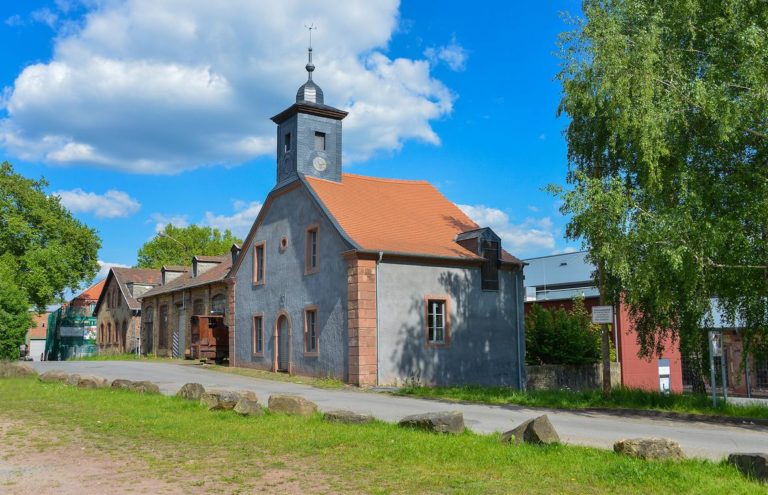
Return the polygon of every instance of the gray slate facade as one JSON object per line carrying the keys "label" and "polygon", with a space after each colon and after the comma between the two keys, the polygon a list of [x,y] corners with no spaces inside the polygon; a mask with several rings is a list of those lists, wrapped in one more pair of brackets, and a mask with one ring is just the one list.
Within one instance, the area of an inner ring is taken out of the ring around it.
{"label": "gray slate facade", "polygon": [[[248,235],[229,276],[235,298],[230,311],[230,359],[231,365],[337,379],[362,386],[419,383],[430,385],[476,384],[520,387],[524,385],[523,262],[503,251],[497,234],[476,224],[428,183],[342,175],[342,121],[347,113],[324,104],[320,88],[311,80],[312,65],[310,59],[308,82],[298,91],[296,103],[271,119],[277,124],[277,182]],[[315,320],[316,342],[310,335],[311,320]],[[324,147],[317,144],[317,133],[324,135]],[[405,229],[407,224],[427,227]],[[317,259],[317,267],[308,262]]]}

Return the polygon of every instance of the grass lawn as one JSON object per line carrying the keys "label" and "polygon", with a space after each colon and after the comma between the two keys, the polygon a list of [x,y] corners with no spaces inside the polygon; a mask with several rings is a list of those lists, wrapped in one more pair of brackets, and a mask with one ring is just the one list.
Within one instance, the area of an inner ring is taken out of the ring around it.
{"label": "grass lawn", "polygon": [[711,396],[696,394],[664,394],[632,389],[615,389],[610,396],[604,397],[601,391],[591,391],[577,392],[562,390],[540,391],[527,391],[521,392],[510,388],[498,387],[464,386],[466,387],[407,387],[395,392],[400,395],[459,401],[466,401],[489,404],[515,404],[523,406],[568,409],[607,408],[621,408],[668,411],[684,413],[705,414],[749,418],[761,418],[768,419],[768,407],[755,405],[742,406],[731,404],[726,404],[719,400],[717,409],[712,407]]}
{"label": "grass lawn", "polygon": [[[282,373],[266,371],[248,368],[234,368],[218,365],[205,365],[205,369],[255,378],[303,384],[321,388],[331,389],[342,388],[346,386],[343,381],[333,378],[325,378],[307,377]],[[132,361],[165,362],[174,364],[193,365],[199,365],[198,361],[174,358],[147,356],[137,356],[134,354],[116,354],[114,355],[109,355],[85,357],[80,359],[82,361]]]}
{"label": "grass lawn", "polygon": [[75,361],[138,361],[161,362],[178,362],[181,360],[168,357],[160,357],[151,355],[147,356],[143,355],[139,356],[133,353],[123,353],[121,354],[107,354],[103,355],[87,356],[75,359]]}
{"label": "grass lawn", "polygon": [[112,389],[92,390],[78,389],[59,384],[43,384],[34,379],[0,379],[0,417],[47,426],[59,435],[71,435],[67,440],[140,463],[143,472],[191,488],[236,493],[257,491],[275,468],[291,471],[310,484],[309,492],[359,493],[597,493],[745,493],[767,493],[767,488],[747,480],[727,464],[704,461],[648,462],[621,456],[605,450],[562,445],[545,447],[500,444],[496,435],[480,435],[468,432],[454,437],[414,431],[379,422],[360,426],[325,423],[320,416],[300,418],[268,413],[261,417],[242,418],[230,412],[208,412],[197,403],[156,395],[142,395]]}
{"label": "grass lawn", "polygon": [[309,385],[320,388],[333,389],[343,388],[347,386],[340,380],[333,378],[322,378],[308,377],[296,375],[290,375],[286,373],[282,373],[246,368],[230,367],[214,365],[206,366],[206,368],[215,371],[262,379],[295,383]]}

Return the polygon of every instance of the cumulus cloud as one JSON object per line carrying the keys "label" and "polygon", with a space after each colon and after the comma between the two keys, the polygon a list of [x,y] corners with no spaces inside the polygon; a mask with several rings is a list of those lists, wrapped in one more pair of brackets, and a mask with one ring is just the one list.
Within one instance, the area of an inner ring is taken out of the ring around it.
{"label": "cumulus cloud", "polygon": [[[405,141],[413,139],[435,144],[440,142],[430,123],[452,112],[454,94],[430,73],[430,60],[391,57],[385,54],[391,36],[398,30],[398,0],[331,2],[232,0],[224,3],[205,0],[115,0],[106,2],[82,2],[88,10],[81,23],[58,31],[52,60],[27,66],[7,91],[3,106],[9,117],[0,121],[0,146],[23,160],[40,160],[53,165],[82,164],[141,173],[170,173],[213,164],[231,165],[275,152],[275,128],[268,118],[292,104],[295,88],[305,82],[306,35],[302,25],[312,22],[319,26],[314,49],[315,79],[325,92],[326,102],[351,112],[345,121],[345,161],[363,161],[376,154],[400,149]],[[463,66],[467,53],[455,43],[434,49],[434,57],[457,69]],[[60,2],[59,8],[66,8],[70,2]]]}
{"label": "cumulus cloud", "polygon": [[257,201],[251,202],[235,201],[234,204],[235,213],[231,215],[218,215],[209,211],[205,212],[202,224],[216,228],[222,231],[227,229],[231,230],[234,235],[242,239],[246,237],[262,206],[262,203]]}
{"label": "cumulus cloud", "polygon": [[503,247],[513,255],[522,256],[536,254],[543,249],[551,250],[555,245],[554,225],[549,217],[537,218],[526,218],[523,222],[515,224],[510,221],[508,214],[501,210],[481,205],[458,205],[458,207],[474,221],[480,225],[490,227],[502,238]]}
{"label": "cumulus cloud", "polygon": [[100,218],[109,218],[126,217],[140,210],[141,204],[125,192],[117,190],[109,190],[103,194],[99,194],[91,192],[87,192],[79,188],[71,190],[65,190],[57,191],[51,194],[59,197],[63,206],[75,213],[91,213]]}
{"label": "cumulus cloud", "polygon": [[115,267],[119,267],[126,268],[130,266],[128,265],[118,263],[106,262],[107,261],[97,260],[100,268],[94,280],[95,281],[101,280],[107,276],[110,268]]}
{"label": "cumulus cloud", "polygon": [[187,215],[167,215],[159,213],[153,213],[147,221],[147,223],[155,223],[155,232],[158,233],[163,231],[168,224],[181,228],[187,227],[189,224]]}
{"label": "cumulus cloud", "polygon": [[446,64],[452,71],[463,71],[466,67],[466,62],[468,58],[468,52],[456,40],[455,35],[448,45],[427,48],[424,53],[425,57],[434,64],[442,62]]}

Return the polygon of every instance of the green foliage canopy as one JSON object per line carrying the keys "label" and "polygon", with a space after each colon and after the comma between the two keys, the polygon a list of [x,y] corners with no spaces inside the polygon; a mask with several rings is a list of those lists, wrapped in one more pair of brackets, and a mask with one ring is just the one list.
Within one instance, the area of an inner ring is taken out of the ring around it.
{"label": "green foliage canopy", "polygon": [[741,323],[747,348],[758,352],[767,348],[768,324],[768,2],[759,0],[585,0],[583,21],[561,38],[562,70],[558,77],[564,89],[560,109],[571,118],[566,135],[570,168],[568,190],[550,186],[564,200],[563,213],[572,216],[566,231],[569,238],[584,240],[592,262],[604,268],[608,299],[624,298],[638,331],[638,339],[645,355],[660,351],[665,338],[680,339],[681,350],[687,354],[701,348],[702,328],[710,320],[711,297],[716,296],[727,318]]}
{"label": "green foliage canopy", "polygon": [[71,213],[62,206],[58,197],[46,195],[43,189],[48,185],[44,179],[37,181],[26,178],[16,173],[8,162],[0,164],[0,357],[15,357],[19,346],[24,341],[24,332],[31,322],[27,313],[32,305],[41,310],[67,288],[76,289],[85,281],[91,280],[98,269],[97,255],[101,242],[95,231],[72,217]]}
{"label": "green foliage canopy", "polygon": [[190,265],[193,256],[198,255],[218,256],[228,253],[233,243],[241,244],[242,240],[235,237],[229,229],[222,232],[215,228],[192,225],[185,227],[178,227],[168,224],[159,235],[147,242],[139,249],[137,268],[154,268],[158,269],[165,265]]}
{"label": "green foliage canopy", "polygon": [[573,300],[573,309],[567,312],[564,308],[550,309],[534,304],[525,319],[526,337],[526,362],[532,365],[549,364],[581,365],[598,363],[601,356],[600,328],[592,324],[590,313],[586,310],[582,298]]}

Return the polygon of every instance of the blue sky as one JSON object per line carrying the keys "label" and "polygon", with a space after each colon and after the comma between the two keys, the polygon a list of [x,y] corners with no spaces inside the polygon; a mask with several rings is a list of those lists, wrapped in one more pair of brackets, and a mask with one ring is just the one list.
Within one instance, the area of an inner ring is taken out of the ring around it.
{"label": "blue sky", "polygon": [[138,248],[165,222],[231,227],[242,237],[274,182],[274,127],[268,118],[291,104],[306,75],[306,23],[315,22],[315,80],[325,91],[326,103],[351,111],[345,123],[344,168],[348,172],[385,177],[429,180],[478,221],[499,231],[508,251],[525,258],[579,247],[563,240],[564,221],[554,199],[541,190],[547,183],[563,183],[566,171],[565,119],[555,117],[561,89],[554,77],[558,70],[556,36],[565,29],[560,12],[579,13],[578,1],[484,3],[442,2],[438,10],[432,2],[307,2],[288,0],[264,10],[272,2],[232,1],[225,10],[218,2],[169,0],[163,3],[144,0],[31,0],[0,4],[0,86],[0,145],[2,156],[26,177],[47,177],[50,193],[58,193],[79,219],[96,228],[104,241],[98,257],[106,264],[134,265]]}

